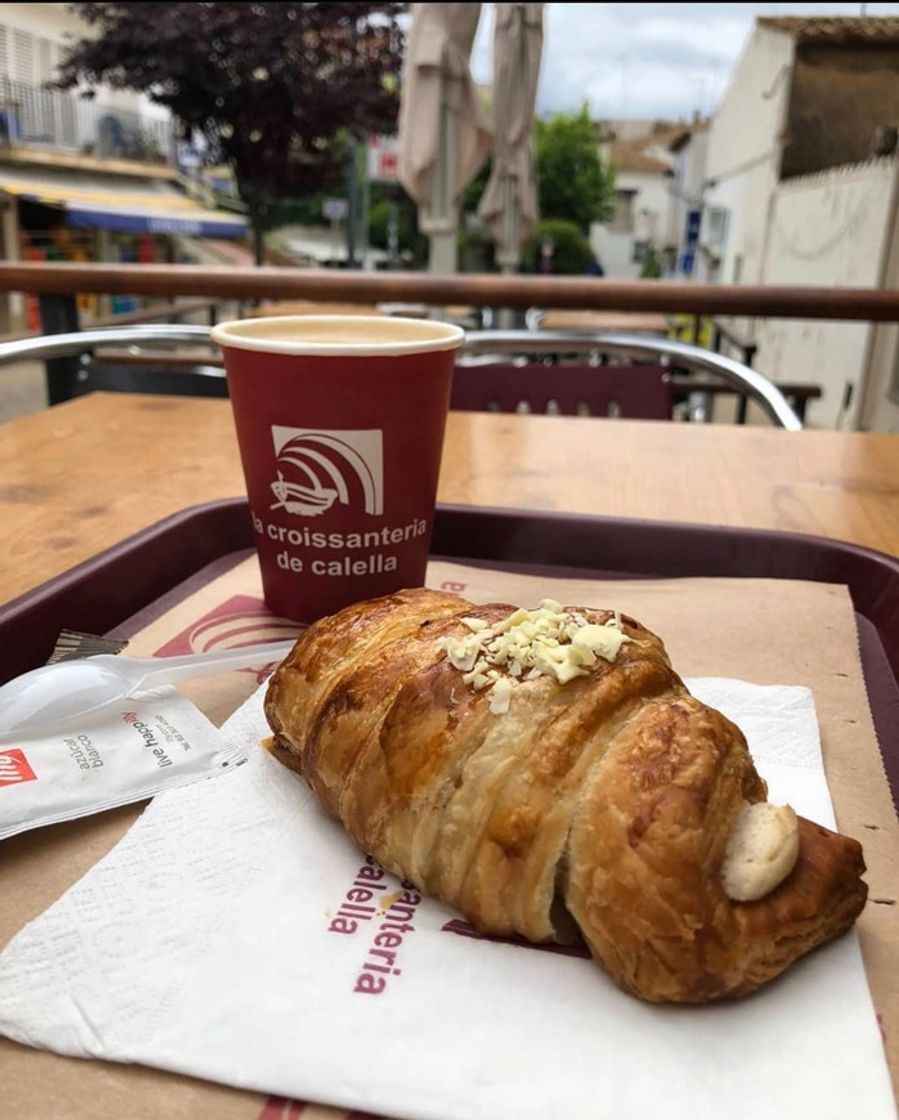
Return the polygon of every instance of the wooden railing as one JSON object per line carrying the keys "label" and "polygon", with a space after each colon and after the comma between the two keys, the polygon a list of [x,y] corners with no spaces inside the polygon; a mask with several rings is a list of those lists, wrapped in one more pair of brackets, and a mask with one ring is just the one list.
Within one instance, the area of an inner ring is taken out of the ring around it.
{"label": "wooden railing", "polygon": [[899,291],[862,288],[822,288],[716,285],[658,281],[621,281],[588,277],[507,276],[468,274],[449,276],[415,273],[273,268],[241,269],[230,267],[40,263],[8,263],[0,265],[0,290],[65,295],[88,293],[202,297],[232,300],[269,299],[297,299],[351,302],[409,302],[440,306],[460,304],[506,308],[563,308],[626,311],[645,311],[885,322],[899,321]]}

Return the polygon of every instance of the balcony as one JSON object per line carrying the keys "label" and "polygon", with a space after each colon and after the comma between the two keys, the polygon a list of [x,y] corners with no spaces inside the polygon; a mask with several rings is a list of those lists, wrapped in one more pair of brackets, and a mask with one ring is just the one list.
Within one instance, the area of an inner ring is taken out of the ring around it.
{"label": "balcony", "polygon": [[172,169],[175,162],[173,134],[170,122],[107,104],[3,77],[0,81],[0,147],[18,154],[37,156],[51,152],[80,158],[83,166],[93,167],[113,161],[143,165],[143,174],[147,173],[147,165]]}

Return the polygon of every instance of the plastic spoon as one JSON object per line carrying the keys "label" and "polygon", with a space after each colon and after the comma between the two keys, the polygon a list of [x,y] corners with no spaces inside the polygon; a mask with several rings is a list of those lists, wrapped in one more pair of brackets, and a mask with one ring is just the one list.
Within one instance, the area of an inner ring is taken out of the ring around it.
{"label": "plastic spoon", "polygon": [[247,668],[281,660],[294,646],[294,641],[284,641],[196,655],[161,658],[132,658],[124,656],[100,655],[48,665],[26,673],[0,687],[0,739],[38,735],[67,728],[73,720],[100,712],[115,705],[139,690],[151,688],[202,675],[219,668]]}

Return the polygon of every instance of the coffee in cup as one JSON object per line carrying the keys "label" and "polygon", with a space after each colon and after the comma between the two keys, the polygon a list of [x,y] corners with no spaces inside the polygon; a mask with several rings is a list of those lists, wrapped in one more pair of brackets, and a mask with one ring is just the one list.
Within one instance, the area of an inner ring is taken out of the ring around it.
{"label": "coffee in cup", "polygon": [[455,352],[465,336],[459,327],[434,321],[364,316],[295,316],[224,322],[213,330],[211,338],[222,346],[267,606],[277,614],[306,623],[348,604],[424,583]]}

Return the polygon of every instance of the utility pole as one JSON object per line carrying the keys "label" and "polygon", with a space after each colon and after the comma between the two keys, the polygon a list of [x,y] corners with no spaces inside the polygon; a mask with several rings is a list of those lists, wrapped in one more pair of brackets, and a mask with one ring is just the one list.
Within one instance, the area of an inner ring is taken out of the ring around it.
{"label": "utility pole", "polygon": [[346,234],[347,244],[347,268],[352,269],[357,267],[356,254],[356,233],[358,209],[358,183],[357,146],[355,140],[351,140],[348,159],[346,188],[347,200]]}

